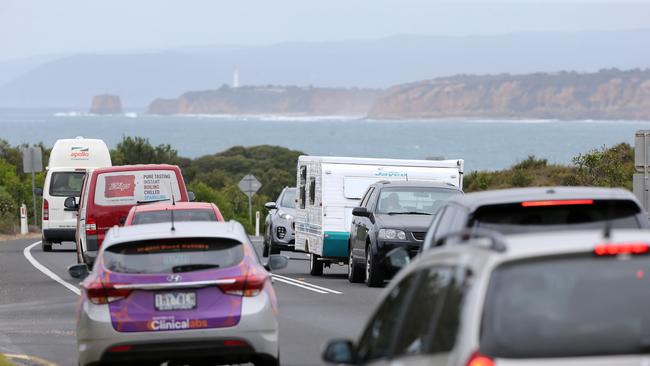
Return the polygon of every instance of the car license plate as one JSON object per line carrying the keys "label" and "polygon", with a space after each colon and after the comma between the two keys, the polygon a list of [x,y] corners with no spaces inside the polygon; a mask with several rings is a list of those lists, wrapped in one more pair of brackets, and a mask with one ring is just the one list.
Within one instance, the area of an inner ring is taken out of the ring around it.
{"label": "car license plate", "polygon": [[196,292],[174,292],[172,293],[159,293],[155,294],[155,309],[159,311],[182,310],[188,310],[196,308]]}

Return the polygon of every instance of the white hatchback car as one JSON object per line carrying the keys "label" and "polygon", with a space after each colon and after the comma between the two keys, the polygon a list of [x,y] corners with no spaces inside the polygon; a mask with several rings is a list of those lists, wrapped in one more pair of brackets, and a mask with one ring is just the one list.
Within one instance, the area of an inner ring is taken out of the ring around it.
{"label": "white hatchback car", "polygon": [[584,365],[631,366],[650,365],[650,232],[635,230],[611,232],[562,232],[542,234],[513,235],[506,238],[495,235],[467,240],[460,245],[450,245],[425,252],[403,270],[387,289],[357,342],[343,340],[331,341],[322,358],[331,363],[365,365],[530,366],[553,365],[580,366]]}
{"label": "white hatchback car", "polygon": [[286,267],[287,257],[272,256],[266,266],[262,265],[242,226],[237,222],[181,222],[115,227],[109,231],[90,274],[84,263],[69,267],[70,274],[77,278],[88,275],[82,284],[83,291],[78,307],[77,336],[80,365],[159,365],[163,363],[184,365],[227,364],[251,362],[256,365],[279,365],[277,301],[268,270]]}

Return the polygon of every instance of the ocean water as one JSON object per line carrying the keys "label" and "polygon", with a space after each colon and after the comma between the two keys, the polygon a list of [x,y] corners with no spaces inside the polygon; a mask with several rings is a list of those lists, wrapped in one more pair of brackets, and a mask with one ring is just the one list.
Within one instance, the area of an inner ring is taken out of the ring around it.
{"label": "ocean water", "polygon": [[574,156],[602,146],[610,146],[620,142],[633,143],[635,130],[650,129],[650,121],[477,120],[454,119],[434,120],[374,120],[357,117],[243,116],[152,116],[129,113],[123,116],[94,116],[79,112],[49,111],[0,110],[0,137],[13,144],[42,142],[50,146],[58,139],[78,136],[101,138],[112,148],[125,136],[140,136],[148,138],[153,144],[170,143],[182,156],[193,157],[219,152],[236,145],[250,146],[262,144],[279,145],[314,155],[402,158],[424,159],[433,157],[465,160],[466,171],[503,169],[531,155],[559,163],[569,163]]}

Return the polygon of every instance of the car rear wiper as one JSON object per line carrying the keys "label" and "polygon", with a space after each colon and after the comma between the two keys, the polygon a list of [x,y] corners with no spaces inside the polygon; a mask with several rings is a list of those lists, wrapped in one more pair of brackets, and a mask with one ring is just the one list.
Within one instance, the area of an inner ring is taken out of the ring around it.
{"label": "car rear wiper", "polygon": [[175,273],[184,272],[188,272],[202,270],[206,269],[219,268],[220,266],[216,264],[191,264],[187,265],[181,265],[172,267],[172,272]]}
{"label": "car rear wiper", "polygon": [[135,203],[140,204],[146,204],[159,202],[168,201],[171,199],[166,198],[168,199],[161,199],[146,201],[138,201]]}
{"label": "car rear wiper", "polygon": [[388,215],[432,215],[431,213],[414,211],[411,211],[407,212],[388,212]]}

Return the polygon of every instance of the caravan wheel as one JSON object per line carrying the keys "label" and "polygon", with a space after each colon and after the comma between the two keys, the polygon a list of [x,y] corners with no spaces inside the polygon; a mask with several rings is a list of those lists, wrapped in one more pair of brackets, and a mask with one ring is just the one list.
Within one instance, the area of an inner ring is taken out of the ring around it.
{"label": "caravan wheel", "polygon": [[319,256],[313,253],[310,253],[310,275],[317,276],[322,276],[323,272],[323,262],[318,260]]}

